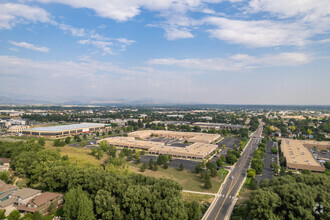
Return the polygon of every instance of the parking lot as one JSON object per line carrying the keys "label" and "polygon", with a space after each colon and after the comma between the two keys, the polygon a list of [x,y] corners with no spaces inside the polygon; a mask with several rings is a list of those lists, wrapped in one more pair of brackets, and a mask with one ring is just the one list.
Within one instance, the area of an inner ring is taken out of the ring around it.
{"label": "parking lot", "polygon": [[264,179],[271,179],[273,176],[273,172],[271,168],[270,169],[270,164],[277,161],[276,154],[272,154],[271,149],[273,146],[277,146],[272,141],[268,141],[266,147],[266,154],[264,159],[263,160],[264,164],[264,168],[261,175],[255,177],[255,179],[259,182]]}
{"label": "parking lot", "polygon": [[169,145],[177,147],[185,147],[188,145],[183,144],[184,140],[182,140],[174,138],[158,137],[151,137],[146,140],[157,142],[161,142],[167,144],[165,145]]}

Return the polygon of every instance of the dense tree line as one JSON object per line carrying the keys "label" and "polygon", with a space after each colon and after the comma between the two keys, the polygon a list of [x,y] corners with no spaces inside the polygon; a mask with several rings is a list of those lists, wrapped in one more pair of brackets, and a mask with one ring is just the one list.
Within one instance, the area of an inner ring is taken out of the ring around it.
{"label": "dense tree line", "polygon": [[[323,174],[310,174],[306,175],[286,175],[282,177],[262,181],[258,189],[253,192],[245,204],[234,210],[232,219],[278,219],[282,220],[291,219],[330,219],[330,177]],[[318,204],[322,205],[322,210],[319,214],[315,209],[321,208]]]}
{"label": "dense tree line", "polygon": [[[107,219],[189,219],[200,219],[200,207],[190,203],[184,203],[180,193],[182,186],[172,180],[164,179],[158,179],[128,172],[121,172],[117,169],[111,169],[89,166],[83,167],[79,167],[69,162],[67,156],[61,156],[59,152],[48,150],[43,147],[33,140],[25,142],[0,142],[0,157],[11,157],[11,166],[17,175],[24,177],[28,180],[28,186],[41,189],[47,191],[53,191],[65,193],[64,217],[67,219],[94,219],[98,218]],[[112,149],[106,149],[107,153]],[[192,216],[194,212],[196,215]]]}

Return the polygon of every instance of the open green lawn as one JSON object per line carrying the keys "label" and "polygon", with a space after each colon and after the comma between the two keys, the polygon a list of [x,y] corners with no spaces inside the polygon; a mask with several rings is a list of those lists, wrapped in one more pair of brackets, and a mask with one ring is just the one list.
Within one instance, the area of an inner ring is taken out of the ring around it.
{"label": "open green lawn", "polygon": [[160,167],[159,167],[158,171],[152,171],[147,169],[145,172],[140,172],[140,168],[142,164],[136,164],[132,162],[129,162],[128,164],[132,172],[154,177],[159,178],[166,178],[171,179],[177,182],[182,185],[184,190],[215,193],[217,192],[220,186],[223,181],[223,179],[220,175],[211,179],[212,185],[213,187],[210,189],[206,189],[204,188],[204,184],[202,180],[199,175],[187,170],[182,171],[178,171],[177,169],[169,167],[168,169],[164,169]]}
{"label": "open green lawn", "polygon": [[56,147],[52,146],[52,142],[50,141],[51,142],[46,142],[46,146],[45,144],[46,149],[56,150],[60,150],[61,156],[68,155],[70,161],[74,163],[76,163],[80,166],[83,166],[87,164],[91,164],[97,166],[101,165],[103,162],[103,160],[98,160],[97,158],[90,154],[91,153],[91,149],[82,147],[70,147],[72,146]]}
{"label": "open green lawn", "polygon": [[242,191],[243,189],[243,192],[245,188],[248,188],[251,182],[252,178],[251,177],[247,177],[245,181],[241,190]]}

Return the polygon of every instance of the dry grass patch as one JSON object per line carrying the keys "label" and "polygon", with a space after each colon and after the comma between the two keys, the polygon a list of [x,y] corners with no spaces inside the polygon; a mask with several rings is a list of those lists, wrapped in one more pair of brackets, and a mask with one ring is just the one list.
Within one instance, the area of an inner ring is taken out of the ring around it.
{"label": "dry grass patch", "polygon": [[182,185],[184,190],[196,191],[203,192],[216,193],[218,190],[223,180],[220,176],[211,179],[212,185],[213,187],[210,189],[205,189],[204,186],[203,180],[201,179],[199,175],[187,170],[182,171],[178,171],[177,169],[169,167],[168,169],[164,169],[159,166],[158,171],[152,171],[147,169],[145,172],[140,172],[140,168],[142,164],[134,164],[133,162],[129,162],[128,164],[132,172],[142,174],[146,176],[149,176],[157,178],[164,178],[171,179],[177,182]]}

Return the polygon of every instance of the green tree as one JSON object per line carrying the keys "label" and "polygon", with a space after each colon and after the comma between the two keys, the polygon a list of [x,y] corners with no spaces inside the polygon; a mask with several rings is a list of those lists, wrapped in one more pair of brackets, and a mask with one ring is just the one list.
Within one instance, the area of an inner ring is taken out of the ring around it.
{"label": "green tree", "polygon": [[256,174],[261,174],[264,167],[264,164],[262,160],[260,159],[252,159],[251,164],[251,168],[255,170],[256,172]]}
{"label": "green tree", "polygon": [[186,210],[187,210],[188,218],[190,220],[197,220],[201,219],[202,214],[201,205],[195,200],[190,203],[185,204]]}
{"label": "green tree", "polygon": [[140,170],[141,172],[145,172],[145,171],[147,167],[145,163],[144,162],[141,166]]}
{"label": "green tree", "polygon": [[227,163],[232,165],[236,163],[237,162],[237,158],[234,154],[230,154],[226,156],[226,161]]}
{"label": "green tree", "polygon": [[210,177],[206,177],[208,178],[205,178],[204,183],[204,187],[205,189],[209,189],[212,188],[211,178]]}
{"label": "green tree", "polygon": [[154,166],[154,163],[152,158],[150,158],[149,163],[149,169],[152,170]]}
{"label": "green tree", "polygon": [[222,167],[223,166],[223,162],[221,158],[218,158],[216,162],[216,163],[218,167]]}
{"label": "green tree", "polygon": [[195,170],[194,170],[196,174],[197,172],[197,174],[201,172],[203,168],[203,165],[200,163],[198,163],[197,165],[196,163]]}
{"label": "green tree", "polygon": [[20,215],[21,215],[19,211],[18,210],[14,210],[8,215],[7,219],[10,220],[19,220],[20,219]]}
{"label": "green tree", "polygon": [[96,208],[96,213],[101,216],[103,220],[122,219],[123,219],[123,216],[121,212],[120,207],[116,201],[116,197],[112,196],[113,195],[109,192],[101,189],[97,193],[94,200]]}
{"label": "green tree", "polygon": [[45,138],[42,137],[38,139],[38,144],[40,144],[42,146],[46,145],[45,144]]}
{"label": "green tree", "polygon": [[6,218],[5,214],[6,210],[0,210],[0,220],[2,220],[6,219]]}
{"label": "green tree", "polygon": [[277,154],[277,147],[273,147],[272,146],[271,151],[273,154]]}
{"label": "green tree", "polygon": [[184,167],[182,163],[180,163],[179,167],[179,171],[183,171],[184,169]]}
{"label": "green tree", "polygon": [[256,174],[256,171],[253,169],[248,169],[247,172],[247,176],[251,178],[254,178]]}
{"label": "green tree", "polygon": [[66,137],[65,142],[66,144],[70,144],[71,138],[70,137]]}
{"label": "green tree", "polygon": [[157,159],[157,164],[159,165],[163,165],[168,162],[168,156],[166,155],[160,154]]}
{"label": "green tree", "polygon": [[97,131],[96,134],[97,137],[101,134]]}
{"label": "green tree", "polygon": [[65,219],[72,220],[93,220],[95,219],[93,211],[93,202],[89,199],[87,194],[83,191],[81,187],[77,187],[79,188],[74,188],[70,190],[65,194],[64,199],[64,203],[63,210]]}
{"label": "green tree", "polygon": [[87,135],[85,134],[83,134],[83,139],[87,139]]}
{"label": "green tree", "polygon": [[0,180],[1,180],[6,183],[10,182],[9,181],[9,179],[10,175],[9,172],[5,171],[1,171],[3,172],[0,172]]}

